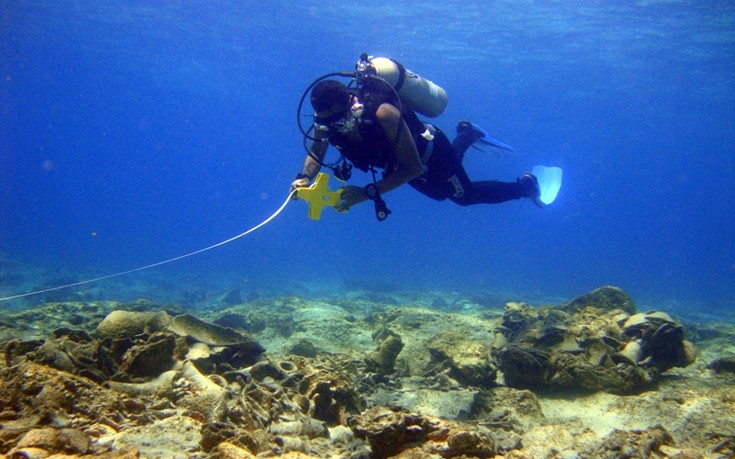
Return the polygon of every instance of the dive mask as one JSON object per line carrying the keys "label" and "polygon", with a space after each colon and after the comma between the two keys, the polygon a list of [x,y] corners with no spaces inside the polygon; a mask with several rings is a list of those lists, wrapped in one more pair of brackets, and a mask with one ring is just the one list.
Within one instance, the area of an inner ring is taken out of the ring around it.
{"label": "dive mask", "polygon": [[354,129],[358,120],[364,112],[364,105],[356,101],[350,108],[350,109],[343,112],[338,112],[326,117],[315,117],[315,129],[326,131],[330,130],[334,130],[340,133],[344,134],[348,133]]}

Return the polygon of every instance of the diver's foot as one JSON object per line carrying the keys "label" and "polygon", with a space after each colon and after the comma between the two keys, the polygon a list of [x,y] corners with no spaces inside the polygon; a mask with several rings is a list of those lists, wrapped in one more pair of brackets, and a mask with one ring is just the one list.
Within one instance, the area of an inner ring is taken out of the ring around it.
{"label": "diver's foot", "polygon": [[467,136],[471,141],[471,145],[478,143],[508,151],[513,153],[514,149],[512,147],[498,140],[493,138],[482,128],[468,121],[459,121],[457,127],[457,136]]}
{"label": "diver's foot", "polygon": [[528,198],[539,207],[543,208],[544,206],[540,199],[540,188],[538,180],[533,174],[526,172],[517,181],[517,182],[521,189],[521,197]]}
{"label": "diver's foot", "polygon": [[492,145],[487,141],[482,139],[489,138],[489,134],[483,129],[475,125],[468,121],[459,121],[456,129],[457,131],[457,135],[464,135],[469,136],[473,143],[477,142],[489,145]]}

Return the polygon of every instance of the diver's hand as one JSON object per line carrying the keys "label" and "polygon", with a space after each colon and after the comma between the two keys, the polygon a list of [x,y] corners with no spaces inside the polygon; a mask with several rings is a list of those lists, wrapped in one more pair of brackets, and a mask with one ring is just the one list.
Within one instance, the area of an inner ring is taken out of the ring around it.
{"label": "diver's hand", "polygon": [[368,197],[363,188],[355,186],[346,186],[341,188],[340,200],[334,208],[339,212],[347,211],[351,206],[368,200]]}
{"label": "diver's hand", "polygon": [[[295,180],[291,183],[290,188],[290,192],[292,192],[296,189],[302,187],[309,187],[311,183],[310,179],[307,177],[303,177]],[[294,200],[298,199],[298,195],[294,192],[293,197]]]}

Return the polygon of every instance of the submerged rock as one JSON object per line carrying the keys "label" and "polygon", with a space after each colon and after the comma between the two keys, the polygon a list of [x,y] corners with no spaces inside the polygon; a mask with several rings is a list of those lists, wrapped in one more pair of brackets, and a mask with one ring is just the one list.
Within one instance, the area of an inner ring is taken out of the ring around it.
{"label": "submerged rock", "polygon": [[316,419],[324,421],[331,426],[342,424],[349,415],[357,413],[364,408],[364,403],[353,382],[347,374],[334,367],[328,370],[314,371],[305,374],[298,384],[298,390],[299,394],[296,398],[303,412]]}
{"label": "submerged rock", "polygon": [[5,365],[9,367],[20,363],[25,360],[25,355],[41,347],[45,342],[41,340],[28,340],[26,341],[18,339],[13,339],[6,343],[3,350],[5,357]]}
{"label": "submerged rock", "polygon": [[424,443],[429,440],[429,435],[436,431],[438,423],[424,416],[399,409],[373,408],[361,415],[348,418],[348,425],[358,438],[363,438],[368,441],[374,454],[378,457],[388,457],[395,456],[408,447]]}
{"label": "submerged rock", "polygon": [[221,302],[226,305],[234,305],[242,303],[243,299],[241,293],[241,288],[239,285],[235,285],[225,292],[222,298]]}
{"label": "submerged rock", "polygon": [[171,317],[165,312],[142,312],[118,310],[110,313],[98,326],[96,331],[98,336],[105,338],[116,338],[131,337],[143,334],[150,334],[164,330],[171,321]]}
{"label": "submerged rock", "polygon": [[18,442],[16,448],[10,451],[11,457],[28,458],[36,458],[47,457],[52,454],[85,454],[89,451],[90,445],[90,439],[85,433],[78,429],[66,428],[57,429],[50,427],[32,429],[26,433]]}
{"label": "submerged rock", "polygon": [[292,354],[304,357],[313,358],[320,354],[320,349],[315,346],[310,340],[302,339],[292,345],[288,352]]}
{"label": "submerged rock", "polygon": [[735,374],[735,357],[722,357],[714,360],[707,365],[707,368],[712,370],[718,373],[723,373],[723,372]]}
{"label": "submerged rock", "polygon": [[495,351],[495,356],[499,369],[503,372],[505,384],[511,387],[522,388],[533,388],[544,384],[550,377],[552,370],[551,355],[543,350],[528,346],[523,346],[507,345]]}
{"label": "submerged rock", "polygon": [[366,360],[368,366],[382,373],[392,373],[394,370],[394,366],[399,353],[400,353],[404,346],[404,344],[400,337],[396,335],[390,335],[381,341],[377,349],[369,354]]}
{"label": "submerged rock", "polygon": [[385,458],[393,457],[420,458],[443,458],[465,457],[488,458],[494,457],[496,452],[494,439],[488,430],[480,428],[466,428],[456,423],[446,421],[398,408],[375,407],[357,416],[350,417],[346,422],[356,436],[369,442],[372,452],[370,457]]}
{"label": "submerged rock", "polygon": [[435,372],[442,368],[446,369],[447,375],[462,385],[487,388],[495,386],[495,381],[497,374],[497,370],[490,362],[489,348],[488,343],[480,342],[467,342],[466,338],[453,333],[445,333],[438,336],[430,345],[428,349],[430,356],[430,364],[434,366],[433,371]]}
{"label": "submerged rock", "polygon": [[460,430],[455,432],[450,433],[447,439],[447,446],[442,451],[442,456],[450,458],[457,457],[467,457],[490,458],[495,456],[495,446],[494,439],[488,434],[471,431]]}
{"label": "submerged rock", "polygon": [[563,304],[560,308],[566,312],[571,314],[579,311],[587,307],[592,307],[598,310],[605,311],[621,310],[629,314],[635,314],[636,310],[634,303],[628,294],[621,289],[613,286],[603,286],[588,293]]}
{"label": "submerged rock", "polygon": [[175,364],[174,357],[174,352],[176,341],[173,335],[169,333],[157,333],[150,336],[148,340],[144,343],[134,345],[123,355],[121,370],[131,377],[156,377],[162,373],[169,370]]}
{"label": "submerged rock", "polygon": [[252,454],[247,450],[229,442],[220,442],[212,451],[212,456],[218,459],[256,459],[256,456]]}
{"label": "submerged rock", "polygon": [[129,428],[116,435],[112,444],[115,450],[137,449],[140,457],[162,459],[167,458],[190,457],[191,452],[196,451],[201,440],[200,425],[195,419],[187,416],[176,415],[161,420],[157,420],[149,424]]}
{"label": "submerged rock", "polygon": [[252,340],[251,338],[230,328],[221,326],[201,320],[189,314],[183,314],[177,316],[172,319],[167,328],[173,332],[181,336],[189,336],[198,341],[208,344],[218,346],[233,344],[241,344]]}
{"label": "submerged rock", "polygon": [[135,383],[112,381],[106,382],[106,386],[118,392],[126,394],[135,397],[155,397],[164,398],[170,395],[173,390],[173,380],[177,373],[174,369],[161,374],[156,378],[152,380],[140,383]]}
{"label": "submerged rock", "polygon": [[223,421],[227,408],[225,401],[228,395],[226,382],[222,379],[210,378],[203,374],[190,362],[185,362],[181,370],[174,375],[173,382],[173,397],[177,405],[187,408],[194,418],[201,416],[207,421]]}
{"label": "submerged rock", "polygon": [[532,308],[526,304],[509,303],[494,338],[492,352],[493,360],[501,372],[507,385],[519,388],[539,388],[552,386],[626,392],[640,390],[656,382],[662,373],[674,367],[686,367],[695,360],[696,352],[693,345],[685,339],[683,327],[666,313],[655,311],[636,314],[630,299],[622,290],[614,287],[604,287],[557,307]]}
{"label": "submerged rock", "polygon": [[657,457],[667,457],[661,451],[661,446],[674,446],[674,441],[671,435],[661,426],[657,426],[644,430],[625,431],[616,429],[605,438],[601,444],[579,452],[577,458],[582,459],[616,459],[622,457],[640,458]]}

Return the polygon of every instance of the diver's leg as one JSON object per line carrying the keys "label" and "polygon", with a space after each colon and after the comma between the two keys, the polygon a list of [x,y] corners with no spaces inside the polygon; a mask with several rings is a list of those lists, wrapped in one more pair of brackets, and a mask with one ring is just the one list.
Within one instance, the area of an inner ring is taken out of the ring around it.
{"label": "diver's leg", "polygon": [[459,184],[463,191],[463,193],[451,195],[449,199],[458,204],[464,206],[479,204],[494,204],[501,203],[522,198],[537,199],[539,192],[538,182],[532,174],[526,173],[514,182],[486,181],[470,181],[463,168],[460,172],[453,177]]}
{"label": "diver's leg", "polygon": [[484,137],[484,132],[476,129],[474,125],[466,121],[460,121],[457,126],[457,135],[452,143],[452,148],[456,155],[459,162],[461,163],[468,148],[474,143]]}
{"label": "diver's leg", "polygon": [[[489,204],[499,203],[524,197],[538,196],[539,190],[537,180],[530,174],[526,174],[514,182],[484,181],[472,182],[457,157],[454,143],[450,145],[445,135],[440,130],[435,139],[434,150],[426,172],[408,183],[414,188],[423,194],[435,200],[442,200],[449,199],[460,205]],[[460,142],[467,142],[467,133],[463,133],[457,136]],[[464,144],[465,150],[472,142]]]}

